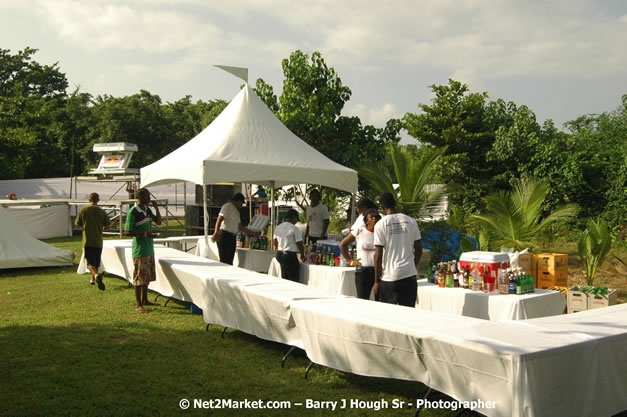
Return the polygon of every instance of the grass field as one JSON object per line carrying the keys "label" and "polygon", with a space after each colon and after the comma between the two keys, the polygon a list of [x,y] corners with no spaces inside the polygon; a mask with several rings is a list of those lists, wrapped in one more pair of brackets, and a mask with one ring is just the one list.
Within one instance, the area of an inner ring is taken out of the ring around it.
{"label": "grass field", "polygon": [[[345,409],[338,411],[298,408],[277,410],[207,409],[180,410],[180,399],[218,399],[304,402],[308,399],[323,401],[357,400],[368,401],[386,400],[391,406],[393,400],[414,401],[427,389],[420,383],[362,377],[317,366],[310,371],[308,380],[303,379],[309,361],[302,351],[290,356],[282,369],[279,362],[288,349],[285,345],[265,341],[232,329],[221,338],[222,327],[212,326],[207,333],[202,316],[190,314],[189,305],[172,301],[166,306],[152,307],[151,314],[139,314],[134,311],[134,296],[126,281],[109,276],[105,278],[106,292],[87,285],[88,275],[77,275],[74,266],[61,268],[21,269],[0,271],[0,362],[3,368],[0,383],[0,416],[100,416],[104,415],[147,416],[165,415],[260,416],[340,415],[345,416],[411,416],[414,411],[407,408],[396,410]],[[48,240],[56,245],[79,253],[80,237]],[[448,410],[424,410],[422,416],[453,416],[455,412]],[[434,399],[449,399],[441,394]]]}
{"label": "grass field", "polygon": [[[153,307],[150,314],[139,314],[134,311],[134,296],[126,281],[109,276],[104,280],[108,288],[103,292],[87,285],[88,275],[76,275],[74,267],[9,270],[0,271],[0,361],[2,372],[0,380],[0,416],[100,416],[104,415],[143,416],[171,415],[184,416],[330,416],[413,416],[415,409],[392,409],[393,399],[412,403],[427,390],[421,383],[363,377],[315,366],[304,380],[305,367],[310,363],[303,352],[297,352],[286,361],[285,368],[281,368],[280,360],[288,349],[285,345],[265,341],[230,328],[221,339],[222,328],[213,325],[207,333],[201,316],[191,314],[188,304],[172,301],[166,306]],[[181,409],[178,402],[183,399],[213,399],[284,401],[305,403],[307,399],[322,401],[357,400],[375,402],[383,398],[391,407],[383,410],[363,409],[324,410],[293,406],[289,409],[260,410],[224,409]],[[79,256],[80,236],[47,241],[57,246],[75,251]],[[431,409],[421,411],[421,416],[454,416],[456,411]],[[441,394],[432,399],[450,399]],[[181,233],[173,229],[170,234]]]}

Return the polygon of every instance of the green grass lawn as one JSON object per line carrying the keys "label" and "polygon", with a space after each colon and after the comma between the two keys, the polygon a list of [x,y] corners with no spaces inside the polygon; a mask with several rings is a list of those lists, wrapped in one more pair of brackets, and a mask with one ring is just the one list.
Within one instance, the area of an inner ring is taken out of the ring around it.
{"label": "green grass lawn", "polygon": [[[134,296],[126,281],[110,276],[105,277],[106,292],[87,285],[88,275],[76,275],[74,267],[0,270],[0,416],[89,416],[94,415],[165,416],[329,416],[413,416],[415,409],[387,409],[378,411],[365,409],[317,410],[294,406],[285,410],[195,409],[180,410],[180,399],[286,400],[305,403],[307,399],[323,401],[357,400],[370,401],[384,399],[391,405],[394,399],[412,403],[426,391],[421,383],[362,377],[318,366],[314,367],[305,381],[304,374],[309,362],[302,350],[291,356],[282,369],[279,362],[289,347],[274,343],[231,329],[221,338],[222,328],[212,325],[207,333],[202,316],[190,314],[189,305],[172,301],[166,306],[153,307],[149,315],[134,312]],[[56,246],[80,252],[80,236],[48,240]],[[455,411],[430,409],[421,411],[421,416],[454,416]],[[435,400],[449,397],[435,395]]]}

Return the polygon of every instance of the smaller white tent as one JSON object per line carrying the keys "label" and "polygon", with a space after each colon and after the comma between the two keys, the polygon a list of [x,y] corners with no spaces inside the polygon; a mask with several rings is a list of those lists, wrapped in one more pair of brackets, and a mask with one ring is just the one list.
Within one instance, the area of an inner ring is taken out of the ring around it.
{"label": "smaller white tent", "polygon": [[55,266],[72,265],[75,254],[71,251],[59,249],[33,237],[1,206],[0,207],[0,239],[0,269]]}

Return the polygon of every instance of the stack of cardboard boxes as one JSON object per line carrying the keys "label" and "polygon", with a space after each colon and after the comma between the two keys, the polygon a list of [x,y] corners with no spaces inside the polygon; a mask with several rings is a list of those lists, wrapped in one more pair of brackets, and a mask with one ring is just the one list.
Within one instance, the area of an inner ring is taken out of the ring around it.
{"label": "stack of cardboard boxes", "polygon": [[612,289],[593,287],[568,287],[568,255],[555,253],[529,253],[523,254],[519,260],[519,265],[528,273],[528,267],[532,271],[536,280],[536,287],[541,288],[561,291],[566,296],[568,313],[583,311],[617,304],[617,294],[616,290]]}
{"label": "stack of cardboard boxes", "polygon": [[568,254],[546,253],[540,253],[536,255],[537,268],[536,283],[537,288],[562,287],[568,287]]}

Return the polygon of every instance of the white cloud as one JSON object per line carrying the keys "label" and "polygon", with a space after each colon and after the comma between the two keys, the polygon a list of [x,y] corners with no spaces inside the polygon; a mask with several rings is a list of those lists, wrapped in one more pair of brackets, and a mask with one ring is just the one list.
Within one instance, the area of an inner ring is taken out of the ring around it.
{"label": "white cloud", "polygon": [[376,127],[384,127],[388,120],[402,116],[393,104],[389,103],[386,103],[379,107],[370,107],[364,104],[358,104],[348,109],[347,110],[347,114],[357,116],[359,117],[363,125],[372,125]]}

